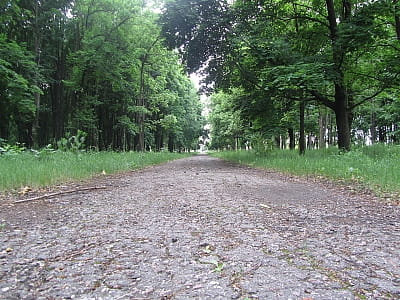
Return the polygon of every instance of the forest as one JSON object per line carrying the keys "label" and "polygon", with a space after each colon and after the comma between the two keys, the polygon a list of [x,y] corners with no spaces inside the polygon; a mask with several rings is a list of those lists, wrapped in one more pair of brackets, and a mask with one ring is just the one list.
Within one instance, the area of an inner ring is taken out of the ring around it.
{"label": "forest", "polygon": [[204,77],[201,92],[208,95],[209,123],[211,127],[211,149],[231,149],[264,147],[299,148],[302,154],[306,148],[323,148],[333,145],[344,151],[350,150],[352,145],[369,145],[375,143],[396,144],[400,142],[399,58],[400,54],[400,3],[396,0],[359,1],[351,0],[261,0],[253,1],[235,0],[177,0],[157,1],[135,0],[41,0],[7,0],[0,3],[0,143],[20,143],[30,148],[39,148],[75,137],[85,138],[85,148],[101,150],[135,150],[139,151],[167,149],[173,151],[196,149],[202,134],[204,140],[207,135],[199,94],[187,75],[196,72]]}
{"label": "forest", "polygon": [[18,143],[28,148],[38,149],[50,144],[54,147],[66,144],[74,139],[85,141],[86,149],[101,150],[133,150],[142,151],[167,149],[174,151],[195,149],[204,123],[199,95],[175,51],[167,48],[161,35],[161,26],[157,23],[160,15],[154,3],[147,1],[125,0],[11,0],[1,1],[0,9],[0,143],[11,145]]}
{"label": "forest", "polygon": [[368,145],[378,142],[398,145],[400,136],[399,65],[400,47],[400,3],[396,0],[357,1],[353,0],[279,0],[237,1],[201,0],[193,1],[177,0],[167,3],[162,19],[164,31],[169,45],[179,49],[190,71],[201,70],[206,76],[204,90],[211,93],[209,121],[211,125],[212,147],[216,149],[244,148],[250,144],[266,147],[299,148],[302,154],[306,148],[324,148],[333,144],[343,151],[350,151],[352,144]]}

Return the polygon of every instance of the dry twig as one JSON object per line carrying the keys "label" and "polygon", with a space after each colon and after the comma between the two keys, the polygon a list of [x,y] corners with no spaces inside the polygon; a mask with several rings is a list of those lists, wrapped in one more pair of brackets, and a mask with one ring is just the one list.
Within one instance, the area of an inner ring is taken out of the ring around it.
{"label": "dry twig", "polygon": [[18,200],[13,203],[21,203],[39,200],[53,197],[61,195],[74,193],[84,191],[94,190],[99,189],[103,189],[108,188],[105,186],[97,186],[93,187],[81,188],[76,189],[63,191],[47,194],[31,198],[19,200]]}

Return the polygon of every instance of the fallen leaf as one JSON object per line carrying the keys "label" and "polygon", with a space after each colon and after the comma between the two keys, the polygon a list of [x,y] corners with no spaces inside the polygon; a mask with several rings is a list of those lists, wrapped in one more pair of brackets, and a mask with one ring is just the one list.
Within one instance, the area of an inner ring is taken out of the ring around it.
{"label": "fallen leaf", "polygon": [[265,204],[260,204],[260,206],[264,208],[271,209],[271,207]]}
{"label": "fallen leaf", "polygon": [[24,186],[26,187],[22,187],[20,191],[19,190],[18,194],[24,195],[30,191],[32,191],[32,189],[28,186]]}

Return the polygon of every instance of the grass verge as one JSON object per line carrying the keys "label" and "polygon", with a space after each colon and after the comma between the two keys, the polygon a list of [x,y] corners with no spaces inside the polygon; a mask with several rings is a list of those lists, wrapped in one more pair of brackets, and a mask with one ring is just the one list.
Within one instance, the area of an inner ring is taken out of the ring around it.
{"label": "grass verge", "polygon": [[0,156],[0,192],[14,190],[26,186],[36,188],[76,180],[86,179],[104,172],[108,174],[131,170],[139,169],[147,166],[154,165],[180,158],[189,156],[192,154],[183,154],[163,152],[152,152],[148,153],[126,152],[121,153],[113,152],[91,152],[83,153],[61,152],[57,152],[38,156],[28,153],[23,153],[15,155],[6,155]]}
{"label": "grass verge", "polygon": [[210,155],[228,160],[256,167],[264,168],[302,176],[321,176],[335,180],[343,180],[351,182],[356,182],[377,192],[391,193],[393,192],[397,194],[400,192],[400,146],[375,145],[371,146],[356,148],[349,152],[340,154],[336,148],[306,151],[305,156],[300,156],[297,151],[283,150],[274,150],[262,156],[258,155],[250,151],[228,152],[215,152]]}

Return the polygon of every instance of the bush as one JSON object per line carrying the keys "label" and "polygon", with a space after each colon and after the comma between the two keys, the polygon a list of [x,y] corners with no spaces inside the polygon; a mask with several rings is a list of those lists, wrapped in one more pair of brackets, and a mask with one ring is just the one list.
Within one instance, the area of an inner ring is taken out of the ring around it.
{"label": "bush", "polygon": [[77,134],[72,136],[68,133],[67,132],[66,137],[62,138],[61,140],[57,142],[57,148],[62,151],[69,151],[74,152],[83,151],[85,148],[85,142],[87,134],[86,132],[79,130],[78,130]]}

